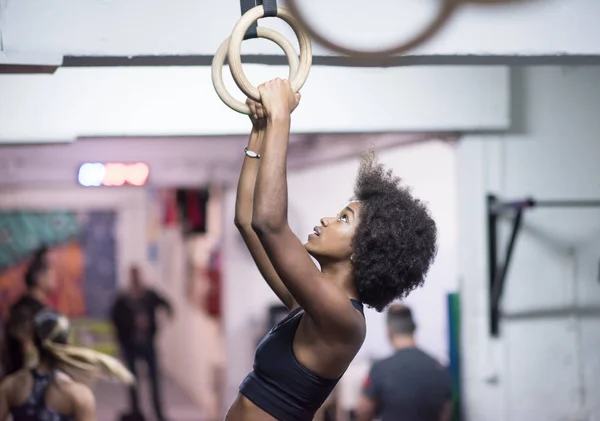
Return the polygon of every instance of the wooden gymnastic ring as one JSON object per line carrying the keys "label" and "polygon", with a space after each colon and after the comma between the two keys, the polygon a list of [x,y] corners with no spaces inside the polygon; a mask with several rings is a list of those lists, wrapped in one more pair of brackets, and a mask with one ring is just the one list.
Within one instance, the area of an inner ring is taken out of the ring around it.
{"label": "wooden gymnastic ring", "polygon": [[454,12],[462,0],[440,0],[443,2],[437,15],[429,25],[422,31],[407,42],[387,48],[376,50],[358,50],[342,46],[327,39],[311,25],[301,13],[297,5],[297,0],[286,0],[286,5],[301,26],[316,42],[330,50],[344,55],[358,58],[371,59],[383,59],[404,53],[420,45],[436,34],[445,24]]}
{"label": "wooden gymnastic ring", "polygon": [[[230,36],[220,46],[213,58],[212,65],[212,80],[215,91],[221,100],[229,107],[233,110],[243,114],[250,115],[250,109],[247,104],[236,99],[228,92],[223,81],[222,73],[230,42]],[[257,27],[257,37],[268,39],[272,41],[282,48],[287,57],[289,65],[289,78],[291,79],[295,77],[298,71],[299,61],[297,53],[292,43],[282,34],[272,29],[261,27]]]}
{"label": "wooden gymnastic ring", "polygon": [[[248,97],[256,101],[260,101],[260,94],[257,88],[250,83],[243,71],[241,59],[241,45],[245,34],[249,27],[256,21],[264,16],[264,7],[261,5],[251,9],[242,16],[235,26],[231,34],[228,52],[228,56],[229,66],[234,80],[242,92]],[[277,16],[289,24],[293,30],[298,39],[300,47],[300,61],[297,74],[290,81],[293,91],[297,92],[301,89],[308,77],[312,63],[312,47],[309,35],[304,31],[298,22],[286,8],[279,6]]]}

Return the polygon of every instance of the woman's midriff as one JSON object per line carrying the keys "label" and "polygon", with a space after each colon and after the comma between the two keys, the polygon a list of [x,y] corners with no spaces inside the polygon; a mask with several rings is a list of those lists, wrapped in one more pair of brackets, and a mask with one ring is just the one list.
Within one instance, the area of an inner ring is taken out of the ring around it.
{"label": "woman's midriff", "polygon": [[276,419],[264,411],[240,393],[238,393],[237,397],[229,409],[225,418],[225,421],[277,421]]}

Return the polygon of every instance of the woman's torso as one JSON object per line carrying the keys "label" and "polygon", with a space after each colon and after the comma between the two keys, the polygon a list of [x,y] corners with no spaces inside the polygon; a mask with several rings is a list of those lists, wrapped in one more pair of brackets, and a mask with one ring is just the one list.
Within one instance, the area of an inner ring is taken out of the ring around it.
{"label": "woman's torso", "polygon": [[9,399],[10,410],[14,421],[35,421],[39,420],[56,421],[73,421],[74,403],[70,385],[74,382],[67,376],[59,372],[38,372],[34,370],[16,373]]}
{"label": "woman's torso", "polygon": [[[353,304],[357,310],[357,329],[361,330],[360,341],[351,344],[345,343],[337,343],[329,338],[324,338],[315,328],[311,319],[300,308],[293,311],[267,334],[257,349],[255,360],[254,371],[248,376],[268,377],[267,382],[286,383],[295,383],[293,378],[283,380],[289,373],[290,377],[303,376],[300,380],[301,386],[306,386],[306,376],[313,382],[311,387],[324,388],[329,391],[334,387],[360,348],[365,332],[364,318],[361,304],[353,300]],[[243,383],[240,392],[227,414],[227,421],[268,421],[277,419],[258,406],[262,402],[254,402],[246,396],[252,397],[250,393],[245,392]],[[286,386],[278,395],[280,405],[284,404],[285,394],[297,395],[302,394],[310,396],[311,391],[319,395],[319,390],[313,391],[303,389],[299,390]],[[266,352],[262,348],[274,346],[268,342],[275,340],[273,336],[285,335],[285,338],[278,338],[279,342],[277,351],[281,355],[273,355],[272,351]],[[270,369],[277,368],[281,374],[277,377],[267,372],[261,374],[261,367],[268,364]],[[288,405],[306,405],[307,402],[294,402],[292,397]],[[290,372],[287,366],[292,364],[290,359],[296,364],[295,371]],[[277,360],[281,367],[276,367],[277,363],[267,363],[265,359]],[[289,351],[284,348],[282,342],[288,342],[290,347]],[[318,400],[324,400],[327,396],[321,395]]]}

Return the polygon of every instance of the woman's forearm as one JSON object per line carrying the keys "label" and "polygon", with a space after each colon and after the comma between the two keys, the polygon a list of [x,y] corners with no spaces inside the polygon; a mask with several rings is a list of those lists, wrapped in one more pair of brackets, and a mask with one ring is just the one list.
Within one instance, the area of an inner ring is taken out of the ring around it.
{"label": "woman's forearm", "polygon": [[[239,227],[244,226],[248,227],[251,225],[252,217],[254,189],[260,163],[260,159],[244,156],[243,162],[237,189],[235,213],[235,224]],[[265,131],[254,126],[249,138],[248,147],[249,150],[261,154],[262,146]]]}
{"label": "woman's forearm", "polygon": [[279,230],[287,225],[288,196],[287,191],[287,176],[286,165],[288,142],[290,127],[290,115],[274,119],[270,118],[267,123],[263,147],[262,162],[256,180],[252,222],[252,226],[258,230]]}
{"label": "woman's forearm", "polygon": [[238,185],[236,204],[236,213],[235,222],[244,241],[248,249],[260,272],[270,287],[288,309],[293,309],[296,304],[295,301],[279,277],[252,226],[253,220],[253,201],[255,198],[255,188],[257,177],[264,154],[264,142],[266,134],[265,130],[260,130],[252,134],[248,145],[248,149],[261,155],[259,159],[255,158],[245,157]]}

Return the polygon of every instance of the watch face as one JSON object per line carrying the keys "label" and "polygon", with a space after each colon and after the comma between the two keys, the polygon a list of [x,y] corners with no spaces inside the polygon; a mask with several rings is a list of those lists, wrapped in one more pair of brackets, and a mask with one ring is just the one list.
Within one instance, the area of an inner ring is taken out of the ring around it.
{"label": "watch face", "polygon": [[246,155],[252,158],[258,158],[259,156],[256,152],[252,151],[251,151],[246,148],[245,151]]}

